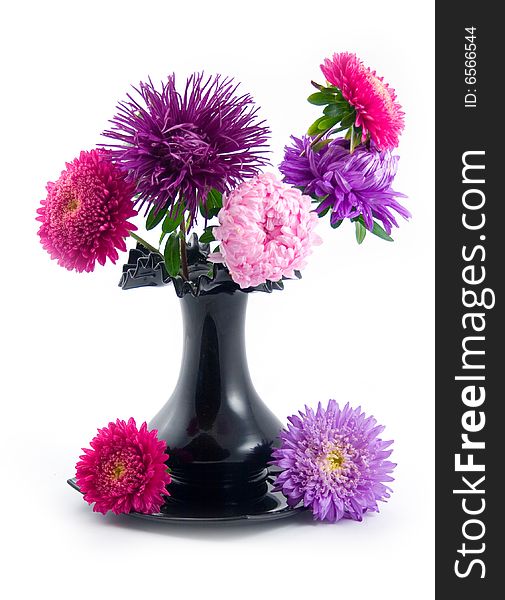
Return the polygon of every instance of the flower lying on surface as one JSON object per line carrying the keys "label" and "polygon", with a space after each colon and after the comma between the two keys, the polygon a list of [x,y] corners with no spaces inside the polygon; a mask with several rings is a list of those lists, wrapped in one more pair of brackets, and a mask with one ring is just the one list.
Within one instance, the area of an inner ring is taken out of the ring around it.
{"label": "flower lying on surface", "polygon": [[165,462],[168,458],[166,452],[166,444],[158,439],[156,430],[148,431],[146,422],[138,430],[134,419],[130,418],[128,422],[118,420],[99,430],[91,442],[91,449],[83,449],[84,452],[76,466],[76,479],[85,500],[90,504],[95,503],[93,510],[104,514],[109,511],[119,514],[134,511],[147,514],[158,512],[164,502],[163,495],[170,495],[165,488],[172,481]]}
{"label": "flower lying on surface", "polygon": [[396,99],[395,91],[369,68],[353,53],[343,52],[334,54],[332,58],[324,60],[321,69],[328,82],[340,90],[343,97],[355,111],[355,126],[361,128],[363,141],[368,134],[379,149],[392,149],[398,146],[399,136],[404,128],[404,114]]}
{"label": "flower lying on surface", "polygon": [[68,163],[57,181],[47,183],[48,197],[40,203],[37,220],[42,222],[38,232],[43,246],[58,263],[70,270],[90,272],[94,270],[95,262],[103,265],[108,257],[114,264],[118,258],[117,250],[126,251],[125,239],[137,227],[127,220],[136,215],[132,201],[134,190],[132,185],[125,182],[124,175],[108,158],[105,151],[90,150],[81,152],[79,157]]}
{"label": "flower lying on surface", "polygon": [[342,139],[336,139],[320,146],[312,146],[312,141],[308,136],[301,139],[292,136],[292,146],[286,146],[284,159],[279,168],[284,176],[284,181],[301,188],[304,193],[320,199],[317,212],[324,215],[330,209],[330,221],[333,226],[338,226],[343,219],[362,217],[364,226],[370,231],[374,231],[374,219],[381,221],[387,234],[391,234],[392,226],[399,226],[392,212],[392,209],[406,219],[411,215],[395,198],[407,197],[393,190],[391,186],[396,174],[399,157],[393,155],[388,151],[379,152],[375,147],[368,149],[362,145],[357,147],[353,153],[349,153],[349,141]]}
{"label": "flower lying on surface", "polygon": [[232,278],[242,288],[253,287],[268,280],[277,281],[284,277],[291,278],[295,277],[295,271],[303,268],[314,244],[320,243],[320,237],[313,231],[318,219],[316,214],[311,211],[311,198],[302,195],[300,191],[281,182],[271,174],[262,174],[242,184],[224,197],[223,206],[218,215],[220,225],[214,228],[213,235],[220,243],[220,251],[210,255],[209,260],[226,264]]}
{"label": "flower lying on surface", "polygon": [[336,400],[330,400],[326,410],[319,404],[316,412],[309,408],[289,418],[289,425],[281,433],[281,447],[273,451],[273,463],[283,470],[276,479],[276,488],[284,493],[290,505],[294,506],[301,502],[312,510],[315,519],[335,522],[344,517],[361,521],[366,510],[378,512],[377,501],[385,501],[390,495],[390,488],[383,484],[393,480],[390,474],[396,465],[387,460],[391,453],[391,441],[383,441],[377,437],[384,429],[373,417],[366,417],[360,408],[351,409],[348,404],[341,410]]}
{"label": "flower lying on surface", "polygon": [[104,135],[118,142],[108,144],[114,159],[127,170],[129,180],[135,182],[138,202],[161,209],[174,206],[180,199],[194,221],[200,204],[205,205],[208,192],[213,188],[222,193],[249,177],[256,175],[262,166],[268,163],[264,155],[269,129],[257,120],[257,109],[250,95],[236,95],[237,85],[232,79],[219,76],[205,78],[202,72],[190,76],[182,93],[176,91],[175,76],[170,76],[159,92],[150,81],[141,83],[137,91],[141,98],[137,100],[128,95],[128,100],[119,104],[117,114],[112,120],[112,130],[104,131]]}

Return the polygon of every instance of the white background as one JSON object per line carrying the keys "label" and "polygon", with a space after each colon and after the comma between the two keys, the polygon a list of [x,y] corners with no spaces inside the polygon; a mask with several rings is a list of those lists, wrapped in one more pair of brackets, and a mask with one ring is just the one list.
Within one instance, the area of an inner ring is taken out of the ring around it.
{"label": "white background", "polygon": [[[1,166],[2,172],[1,375],[1,539],[6,553],[0,585],[6,598],[122,598],[155,597],[224,599],[326,597],[420,599],[432,598],[434,541],[433,474],[433,207],[433,3],[363,0],[358,3],[330,1],[206,2],[120,1],[54,2],[14,2],[1,12]],[[67,484],[82,446],[86,446],[98,427],[117,417],[148,420],[167,399],[179,368],[181,329],[178,300],[171,288],[121,291],[117,286],[121,266],[110,264],[90,275],[70,273],[51,262],[38,243],[35,211],[46,186],[80,150],[92,148],[129,86],[150,75],[156,81],[175,70],[180,80],[196,69],[235,75],[255,97],[272,129],[273,165],[278,164],[290,133],[300,134],[319,113],[305,101],[311,79],[322,80],[318,67],[323,58],[341,49],[354,51],[395,87],[407,115],[396,188],[408,194],[413,219],[396,232],[393,245],[370,236],[358,247],[351,225],[332,231],[326,220],[318,226],[325,243],[314,252],[302,281],[289,283],[284,292],[250,297],[248,317],[248,355],[255,385],[265,401],[283,419],[303,406],[332,398],[362,406],[387,426],[385,436],[395,439],[396,478],[393,496],[378,515],[367,516],[363,523],[314,524],[308,514],[272,524],[218,527],[156,526],[125,517],[96,515]]]}

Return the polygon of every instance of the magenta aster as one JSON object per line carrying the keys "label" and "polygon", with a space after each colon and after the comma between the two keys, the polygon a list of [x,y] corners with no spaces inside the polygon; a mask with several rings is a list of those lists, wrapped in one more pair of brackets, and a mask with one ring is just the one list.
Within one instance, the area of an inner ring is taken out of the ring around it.
{"label": "magenta aster", "polygon": [[320,68],[328,82],[340,90],[343,96],[356,111],[356,126],[362,128],[362,138],[365,139],[368,134],[379,149],[392,149],[398,146],[399,136],[404,128],[404,115],[399,104],[396,99],[396,93],[381,77],[377,76],[375,71],[371,71],[354,53],[343,52],[334,54],[331,59],[326,58]]}
{"label": "magenta aster", "polygon": [[163,496],[169,495],[165,487],[172,481],[166,465],[167,457],[165,443],[157,439],[157,430],[148,431],[145,421],[138,430],[134,419],[130,418],[127,422],[118,419],[115,423],[111,422],[107,427],[100,429],[91,442],[91,449],[83,449],[84,452],[76,466],[76,479],[85,500],[90,504],[95,503],[93,510],[104,514],[109,511],[119,514],[134,511],[146,514],[158,513],[164,501]]}
{"label": "magenta aster", "polygon": [[47,183],[47,198],[41,202],[37,219],[41,224],[38,232],[43,246],[60,265],[70,270],[90,272],[94,270],[95,262],[104,265],[108,257],[114,264],[118,258],[117,249],[126,251],[125,238],[137,227],[127,220],[136,215],[132,201],[134,191],[133,186],[125,181],[124,174],[108,159],[105,151],[90,150],[81,152],[79,157],[68,163],[57,181]]}
{"label": "magenta aster", "polygon": [[312,510],[315,519],[335,522],[344,517],[361,521],[366,510],[378,512],[377,501],[385,501],[389,496],[390,488],[383,484],[393,480],[390,474],[396,465],[387,460],[392,451],[389,447],[393,441],[383,441],[377,436],[385,429],[372,417],[366,417],[361,408],[351,409],[348,404],[341,410],[336,400],[330,400],[326,410],[320,403],[316,412],[306,406],[305,411],[290,417],[288,427],[281,432],[281,446],[273,451],[273,463],[284,470],[277,477],[276,488],[285,494],[290,505],[294,506],[301,502]]}
{"label": "magenta aster", "polygon": [[218,215],[220,225],[214,229],[214,236],[220,243],[220,252],[210,255],[209,259],[214,262],[225,262],[232,278],[242,288],[253,287],[267,281],[278,281],[284,277],[291,278],[295,277],[295,271],[303,269],[314,244],[320,243],[320,238],[314,231],[318,218],[315,212],[311,212],[311,198],[303,195],[299,190],[283,183],[272,174],[263,174],[243,183],[223,197],[223,206]]}

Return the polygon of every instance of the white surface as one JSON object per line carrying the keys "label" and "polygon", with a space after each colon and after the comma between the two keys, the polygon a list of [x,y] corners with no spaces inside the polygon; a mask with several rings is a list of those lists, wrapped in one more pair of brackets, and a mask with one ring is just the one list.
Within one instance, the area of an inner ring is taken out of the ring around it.
{"label": "white surface", "polygon": [[[332,597],[426,600],[433,590],[433,207],[433,3],[377,2],[225,2],[53,2],[38,2],[17,2],[3,8],[1,21],[2,207],[1,325],[2,347],[2,495],[3,574],[0,583],[4,598],[123,598],[154,597],[222,599]],[[248,352],[255,385],[264,399],[282,419],[304,405],[333,397],[361,405],[387,426],[385,435],[395,439],[396,480],[391,501],[361,524],[346,521],[334,526],[316,525],[306,516],[269,525],[238,527],[157,527],[130,519],[96,515],[66,483],[80,451],[98,427],[119,416],[149,419],[166,400],[179,367],[181,333],[178,302],[172,289],[121,292],[117,285],[121,266],[99,267],[93,276],[70,273],[51,262],[38,243],[35,211],[46,185],[80,149],[93,147],[129,86],[150,75],[157,81],[174,70],[181,79],[196,69],[235,75],[254,96],[273,129],[274,165],[291,133],[301,133],[318,113],[305,102],[311,78],[322,80],[317,66],[330,52],[352,49],[394,85],[408,118],[400,149],[401,163],[395,187],[407,193],[414,219],[396,232],[394,245],[370,237],[358,248],[351,225],[335,231],[320,222],[324,245],[316,250],[301,282],[288,283],[286,292],[250,297],[248,320]]]}

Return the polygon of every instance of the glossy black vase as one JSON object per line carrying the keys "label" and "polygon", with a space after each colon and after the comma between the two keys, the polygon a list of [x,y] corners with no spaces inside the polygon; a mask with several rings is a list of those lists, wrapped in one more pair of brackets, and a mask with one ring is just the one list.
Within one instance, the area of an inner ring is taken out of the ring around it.
{"label": "glossy black vase", "polygon": [[184,294],[180,300],[182,308],[184,331],[183,354],[179,378],[172,396],[150,423],[150,427],[158,430],[159,437],[167,442],[170,466],[173,480],[170,489],[172,501],[213,505],[251,504],[267,493],[267,467],[282,424],[264,404],[254,389],[248,369],[245,348],[245,320],[248,294],[240,291],[219,292],[200,295]]}

